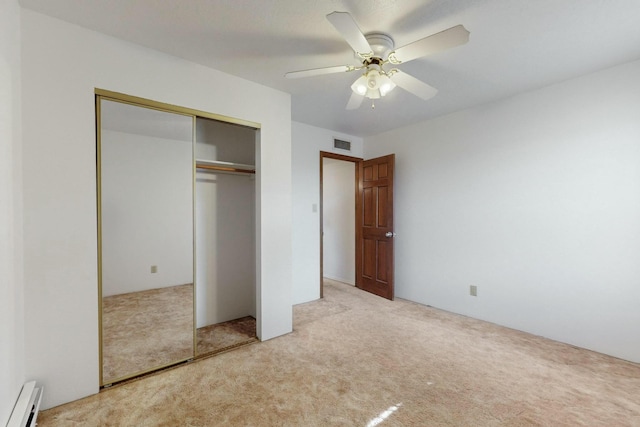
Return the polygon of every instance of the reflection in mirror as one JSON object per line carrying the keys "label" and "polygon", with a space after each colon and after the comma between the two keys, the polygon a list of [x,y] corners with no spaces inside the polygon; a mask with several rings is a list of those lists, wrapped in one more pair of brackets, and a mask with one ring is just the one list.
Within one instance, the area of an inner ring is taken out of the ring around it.
{"label": "reflection in mirror", "polygon": [[226,167],[240,171],[232,172],[201,167],[196,170],[196,298],[197,356],[218,352],[247,343],[256,341],[256,275],[255,200],[256,188],[255,174],[250,170],[255,168],[256,130],[250,128],[198,117],[196,121],[196,165],[222,164]]}
{"label": "reflection in mirror", "polygon": [[194,354],[193,305],[193,250],[193,117],[185,116],[102,99],[100,106],[100,187],[101,207],[102,386],[107,384],[192,358]]}

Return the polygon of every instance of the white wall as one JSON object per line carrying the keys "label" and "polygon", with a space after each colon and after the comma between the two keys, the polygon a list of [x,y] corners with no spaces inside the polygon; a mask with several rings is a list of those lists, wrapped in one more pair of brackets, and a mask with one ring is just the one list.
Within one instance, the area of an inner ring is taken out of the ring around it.
{"label": "white wall", "polygon": [[20,79],[20,9],[16,0],[0,0],[0,425],[5,425],[13,408],[25,378],[23,361],[24,353],[23,336],[24,332],[22,256],[22,202],[20,189],[21,181],[21,119],[20,106],[21,102]]}
{"label": "white wall", "polygon": [[[255,299],[255,176],[251,174],[232,174],[201,170],[196,174],[196,320],[198,328],[256,314]],[[197,119],[196,159],[215,160],[250,165],[255,164],[255,150],[256,130],[206,119]]]}
{"label": "white wall", "polygon": [[[142,135],[119,132],[103,129],[101,136],[102,274],[102,297],[120,294],[193,283],[193,162],[192,137],[190,132],[181,141]],[[192,121],[191,117],[179,116],[190,125]],[[151,266],[157,267],[157,272],[151,273]]]}
{"label": "white wall", "polygon": [[42,381],[45,387],[44,409],[98,392],[98,341],[96,223],[94,88],[100,88],[261,123],[257,205],[261,208],[258,217],[258,333],[263,341],[292,330],[291,285],[291,172],[281,165],[291,163],[290,95],[192,63],[22,9],[22,81],[24,164],[25,257],[26,371],[28,376]]}
{"label": "white wall", "polygon": [[[640,65],[637,61],[480,107],[474,108],[366,139],[365,156],[370,157],[396,152],[395,210],[396,296],[537,334],[640,363],[640,341],[638,337],[640,289],[640,161]],[[469,296],[469,285],[478,285],[478,297]]]}
{"label": "white wall", "polygon": [[256,130],[248,127],[218,121],[199,117],[196,121],[196,159],[215,160],[250,165],[255,165],[256,160]]}
{"label": "white wall", "polygon": [[355,177],[356,163],[328,158],[323,158],[323,165],[323,244],[323,276],[335,280],[350,284],[355,286],[355,192],[356,188]]}
{"label": "white wall", "polygon": [[196,193],[196,314],[197,328],[249,316],[255,316],[255,297],[254,214],[255,180],[253,175],[197,172]]}
{"label": "white wall", "polygon": [[[362,138],[338,133],[325,129],[296,122],[292,122],[292,142],[293,210],[293,298],[294,305],[318,299],[320,295],[320,215],[319,211],[320,193],[319,168],[320,162],[320,151],[330,152],[357,157],[362,157]],[[333,138],[352,141],[351,152],[333,148]]]}

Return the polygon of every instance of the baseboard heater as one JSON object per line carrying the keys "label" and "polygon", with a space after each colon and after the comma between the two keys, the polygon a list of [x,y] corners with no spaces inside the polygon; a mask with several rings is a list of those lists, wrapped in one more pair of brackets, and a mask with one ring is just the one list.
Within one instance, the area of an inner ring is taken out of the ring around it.
{"label": "baseboard heater", "polygon": [[33,427],[36,425],[36,421],[43,393],[43,386],[36,387],[36,381],[31,381],[24,384],[12,412],[6,427]]}

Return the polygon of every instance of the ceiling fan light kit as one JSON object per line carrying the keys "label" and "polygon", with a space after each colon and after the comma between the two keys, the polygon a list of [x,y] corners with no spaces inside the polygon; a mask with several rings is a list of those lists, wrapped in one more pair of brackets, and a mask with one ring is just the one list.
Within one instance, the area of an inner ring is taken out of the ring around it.
{"label": "ceiling fan light kit", "polygon": [[373,69],[367,69],[367,71],[352,84],[351,89],[357,94],[370,99],[378,99],[384,96],[397,86],[390,78],[390,73],[387,73],[382,70],[380,71]]}
{"label": "ceiling fan light kit", "polygon": [[349,72],[357,70],[365,71],[351,86],[353,93],[347,105],[347,109],[357,109],[365,97],[372,100],[379,99],[387,94],[397,86],[424,100],[429,99],[437,94],[437,89],[414,77],[395,68],[388,71],[384,70],[384,65],[389,64],[397,65],[434,53],[467,43],[469,38],[469,32],[461,25],[456,26],[416,41],[395,50],[394,41],[390,36],[384,33],[376,32],[369,33],[365,36],[360,30],[350,14],[346,12],[332,12],[326,16],[329,21],[343,37],[353,50],[357,59],[361,61],[362,65],[356,66],[348,65],[327,67],[286,73],[285,78],[299,78],[341,72]]}

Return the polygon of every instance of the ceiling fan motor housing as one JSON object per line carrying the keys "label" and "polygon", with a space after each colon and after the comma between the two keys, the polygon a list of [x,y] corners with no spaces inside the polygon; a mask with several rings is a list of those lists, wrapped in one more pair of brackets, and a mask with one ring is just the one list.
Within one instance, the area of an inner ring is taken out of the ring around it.
{"label": "ceiling fan motor housing", "polygon": [[373,57],[377,57],[383,60],[387,58],[388,54],[393,51],[394,47],[394,42],[392,38],[388,35],[384,33],[380,32],[374,32],[364,35],[371,48],[373,52]]}

